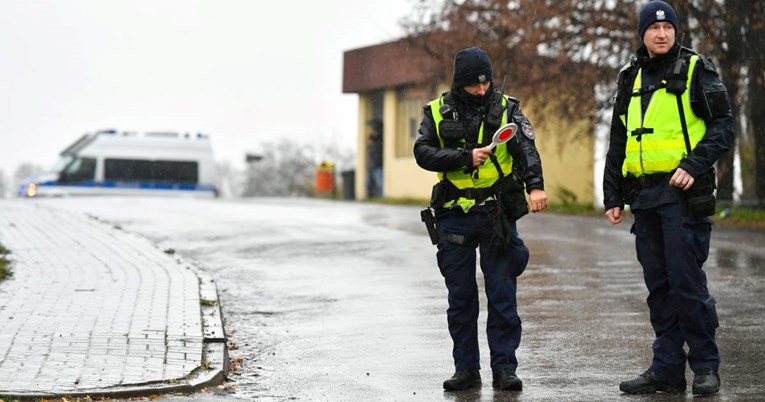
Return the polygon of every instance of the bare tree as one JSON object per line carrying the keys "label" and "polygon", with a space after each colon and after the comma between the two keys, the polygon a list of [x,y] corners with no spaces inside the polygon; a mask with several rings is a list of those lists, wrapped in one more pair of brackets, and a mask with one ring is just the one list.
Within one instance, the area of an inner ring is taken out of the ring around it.
{"label": "bare tree", "polygon": [[[763,118],[763,112],[765,105],[765,23],[759,22],[752,27],[749,43],[752,55],[749,66],[750,71],[747,88],[748,100],[746,107],[747,126],[750,136],[754,138],[754,152],[755,193],[761,207],[765,202],[765,122]],[[758,3],[760,8],[755,11],[761,16],[765,13],[762,3]]]}
{"label": "bare tree", "polygon": [[[742,166],[744,172],[754,172],[754,184],[756,196],[762,201],[765,196],[765,162],[757,151],[765,148],[765,123],[755,117],[755,111],[765,108],[765,99],[759,95],[762,91],[765,42],[762,37],[765,33],[765,6],[761,0],[688,0],[678,2],[689,17],[690,34],[700,51],[715,58],[718,63],[721,77],[727,88],[733,103],[734,116],[746,115],[744,121],[738,120],[739,149],[754,148],[753,166]],[[733,192],[733,151],[718,160],[718,197],[723,200],[731,200]]]}
{"label": "bare tree", "polygon": [[[448,0],[442,3],[442,9],[436,10],[426,8],[430,1],[421,0],[412,17],[403,22],[412,43],[422,48],[431,56],[441,61],[442,68],[436,75],[448,82],[451,71],[451,59],[456,51],[467,46],[477,45],[491,53],[496,72],[509,75],[510,92],[524,98],[548,89],[554,89],[556,93],[577,103],[594,102],[591,96],[593,83],[613,81],[618,69],[628,58],[636,38],[635,5],[624,5],[625,1],[517,0],[512,1],[496,0]],[[563,109],[563,113],[578,113],[591,108],[572,106],[571,110]]]}

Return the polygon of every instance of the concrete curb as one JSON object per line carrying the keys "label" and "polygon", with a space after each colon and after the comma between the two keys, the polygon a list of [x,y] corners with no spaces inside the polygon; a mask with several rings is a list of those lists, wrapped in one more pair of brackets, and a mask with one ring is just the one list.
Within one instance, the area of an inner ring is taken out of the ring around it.
{"label": "concrete curb", "polygon": [[[74,390],[55,390],[56,381],[51,381],[51,391],[35,391],[25,392],[11,389],[1,390],[3,382],[0,380],[0,398],[21,399],[82,398],[88,397],[109,398],[128,398],[170,393],[193,393],[204,388],[218,385],[224,382],[230,368],[225,334],[216,284],[207,273],[191,264],[183,261],[178,255],[171,256],[181,268],[192,272],[198,280],[199,300],[201,320],[202,345],[201,366],[194,369],[185,376],[177,379],[135,383],[113,386],[86,388]],[[157,250],[153,258],[166,262],[168,252],[164,252],[148,240],[135,234],[124,231],[112,224],[91,216],[90,219],[79,217],[71,217],[72,227],[82,224],[89,233],[81,237],[86,240],[94,231],[107,237],[109,241],[118,241],[131,236],[130,242],[143,242],[141,251],[151,253],[146,245]],[[77,215],[56,211],[50,214],[38,205],[15,208],[4,216],[0,216],[0,231],[12,232],[22,222],[26,222],[27,214],[43,215],[47,218],[68,217],[64,214]],[[43,253],[47,251],[45,247],[35,248],[38,244],[31,244],[29,249],[36,253]],[[10,242],[18,244],[20,238],[27,242],[33,237],[18,236]],[[13,260],[23,258],[24,253],[19,253],[23,255],[12,254]],[[10,224],[5,228],[1,225],[10,214],[11,219],[6,219]],[[103,261],[111,261],[105,257]],[[14,265],[22,261],[14,261]],[[4,332],[0,328],[0,336]],[[75,232],[73,236],[79,235]]]}

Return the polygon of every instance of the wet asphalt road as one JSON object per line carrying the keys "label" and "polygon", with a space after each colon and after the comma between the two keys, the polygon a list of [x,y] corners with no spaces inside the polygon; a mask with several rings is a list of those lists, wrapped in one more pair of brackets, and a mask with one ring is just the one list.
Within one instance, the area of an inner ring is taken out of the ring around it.
{"label": "wet asphalt road", "polygon": [[[73,198],[33,201],[56,207],[80,210],[147,237],[208,271],[217,281],[233,359],[242,359],[227,388],[189,396],[169,396],[168,400],[363,401],[693,401],[689,392],[684,395],[629,396],[619,393],[618,383],[647,369],[653,335],[648,318],[642,274],[635,257],[633,237],[629,233],[631,218],[614,227],[601,217],[575,217],[544,213],[524,217],[518,228],[532,254],[529,266],[519,280],[518,303],[525,333],[518,354],[518,374],[525,384],[521,393],[495,392],[492,388],[485,333],[480,331],[484,385],[480,390],[445,393],[440,384],[452,374],[451,345],[446,326],[446,291],[435,261],[435,250],[419,220],[419,208],[303,199],[204,200],[132,198]],[[765,401],[765,232],[714,228],[710,257],[705,267],[720,319],[718,341],[722,356],[722,392],[704,401]],[[485,298],[482,294],[480,325],[485,328]]]}

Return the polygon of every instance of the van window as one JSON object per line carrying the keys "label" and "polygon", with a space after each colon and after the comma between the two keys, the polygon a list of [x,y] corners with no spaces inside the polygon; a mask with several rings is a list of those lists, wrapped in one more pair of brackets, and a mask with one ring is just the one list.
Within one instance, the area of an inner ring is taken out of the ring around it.
{"label": "van window", "polygon": [[73,155],[64,154],[56,161],[54,165],[46,170],[46,172],[57,173],[61,173],[75,158]]}
{"label": "van window", "polygon": [[67,183],[71,183],[87,181],[93,181],[95,176],[96,164],[96,158],[74,158],[61,172],[59,176],[59,182]]}
{"label": "van window", "polygon": [[105,159],[104,168],[104,180],[121,181],[160,182],[171,183],[194,184],[198,182],[198,163],[186,161],[156,161],[124,159]]}

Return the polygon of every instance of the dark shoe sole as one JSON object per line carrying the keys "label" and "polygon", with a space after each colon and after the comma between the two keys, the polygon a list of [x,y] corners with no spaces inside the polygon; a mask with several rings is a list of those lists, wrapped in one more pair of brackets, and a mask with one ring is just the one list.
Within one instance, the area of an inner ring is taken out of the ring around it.
{"label": "dark shoe sole", "polygon": [[638,387],[631,389],[620,384],[620,391],[630,394],[649,394],[653,393],[662,392],[673,394],[681,394],[685,392],[686,387],[684,384],[682,387],[678,385],[676,386],[659,386],[655,384],[647,385],[642,387]]}
{"label": "dark shoe sole", "polygon": [[500,386],[498,383],[493,383],[493,388],[508,391],[521,391],[522,389],[522,383],[512,384],[509,385],[504,387]]}
{"label": "dark shoe sole", "polygon": [[466,384],[465,386],[457,386],[447,385],[447,383],[442,384],[445,391],[458,391],[465,390],[473,388],[479,388],[483,385],[480,381],[478,382]]}
{"label": "dark shoe sole", "polygon": [[705,390],[701,390],[695,388],[695,386],[692,390],[692,394],[695,395],[709,395],[714,394],[719,392],[719,387],[718,387],[714,389]]}

